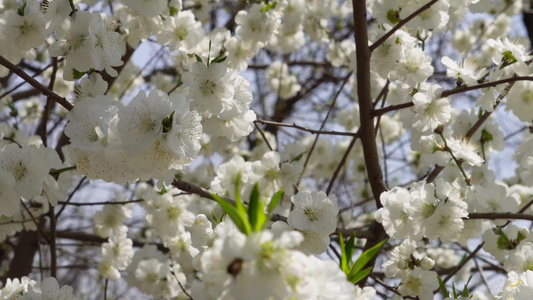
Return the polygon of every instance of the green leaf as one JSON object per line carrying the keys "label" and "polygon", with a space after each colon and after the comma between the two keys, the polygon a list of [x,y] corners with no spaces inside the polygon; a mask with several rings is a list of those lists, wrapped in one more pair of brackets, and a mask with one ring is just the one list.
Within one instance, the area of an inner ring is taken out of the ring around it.
{"label": "green leaf", "polygon": [[246,215],[239,212],[236,207],[219,196],[215,194],[212,194],[213,197],[217,202],[223,209],[225,213],[227,213],[241,232],[247,235],[251,232],[251,227],[246,217]]}
{"label": "green leaf", "polygon": [[350,237],[347,243],[346,252],[347,257],[348,261],[348,263],[351,263],[351,259],[353,255],[353,251],[355,246],[355,233],[353,233]]}
{"label": "green leaf", "polygon": [[444,298],[446,298],[450,297],[449,293],[446,288],[446,287],[443,282],[440,276],[437,274],[439,284],[441,292],[442,292]]}
{"label": "green leaf", "polygon": [[297,162],[300,160],[307,151],[305,151],[299,154],[290,161],[290,163]]}
{"label": "green leaf", "polygon": [[73,78],[77,80],[78,79],[79,79],[85,75],[87,73],[85,72],[81,72],[77,70],[74,67],[72,70]]}
{"label": "green leaf", "polygon": [[18,8],[17,12],[20,16],[24,16],[24,12],[27,5],[27,1],[23,1],[22,6]]}
{"label": "green leaf", "polygon": [[196,54],[194,54],[197,62],[199,62],[203,63],[203,61],[201,57]]}
{"label": "green leaf", "polygon": [[242,214],[246,214],[246,209],[243,204],[240,195],[240,187],[241,179],[241,175],[240,171],[237,175],[237,178],[236,176],[234,184],[235,186],[235,201],[237,210]]}
{"label": "green leaf", "polygon": [[220,58],[213,62],[216,63],[221,63],[225,61],[227,57],[228,56],[224,56]]}
{"label": "green leaf", "polygon": [[211,61],[211,63],[220,63],[224,61],[225,61],[226,57],[225,55],[224,57],[224,53],[222,53],[220,54]]}
{"label": "green leaf", "polygon": [[468,290],[468,285],[471,280],[473,276],[474,275],[470,275],[470,276],[466,284],[465,285],[463,290],[461,296],[466,297],[470,297],[469,288]]}
{"label": "green leaf", "polygon": [[273,195],[267,209],[269,215],[270,214],[271,214],[274,209],[279,202],[284,192],[283,189],[281,189]]}
{"label": "green leaf", "polygon": [[217,225],[220,223],[216,217],[214,210],[211,211],[211,212],[213,220],[214,220]]}
{"label": "green leaf", "polygon": [[179,11],[176,7],[172,6],[167,7],[169,8],[169,14],[172,16],[178,13]]}
{"label": "green leaf", "polygon": [[253,231],[257,232],[262,230],[263,227],[267,220],[266,215],[264,211],[264,205],[261,200],[258,183],[256,183],[251,194],[250,200],[248,208],[248,217]]}
{"label": "green leaf", "polygon": [[350,277],[358,273],[368,262],[372,260],[373,257],[377,255],[384,243],[385,244],[386,243],[388,239],[385,239],[371,248],[363,252],[351,267],[350,273],[349,277]]}
{"label": "green leaf", "polygon": [[209,42],[209,48],[208,53],[207,64],[208,68],[210,64],[210,59],[211,43],[211,39]]}
{"label": "green leaf", "polygon": [[163,133],[165,133],[169,132],[172,128],[173,121],[173,117],[175,113],[175,111],[174,111],[162,121],[163,129]]}
{"label": "green leaf", "polygon": [[274,2],[271,2],[263,6],[263,8],[261,10],[262,14],[264,12],[266,12],[276,7],[277,1],[272,1]]}
{"label": "green leaf", "polygon": [[159,192],[157,193],[160,195],[162,195],[168,192],[165,186],[163,184]]}
{"label": "green leaf", "polygon": [[370,274],[373,268],[374,267],[369,267],[362,270],[356,274],[354,274],[349,277],[348,276],[348,280],[354,284],[355,284]]}
{"label": "green leaf", "polygon": [[341,250],[340,267],[343,272],[349,274],[349,270],[348,265],[346,251],[344,241],[344,237],[343,239],[342,233],[339,233],[339,245]]}

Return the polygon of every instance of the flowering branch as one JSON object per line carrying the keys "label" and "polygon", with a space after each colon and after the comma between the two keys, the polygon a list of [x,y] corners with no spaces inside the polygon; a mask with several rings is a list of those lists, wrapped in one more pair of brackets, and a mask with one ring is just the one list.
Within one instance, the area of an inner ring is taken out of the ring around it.
{"label": "flowering branch", "polygon": [[[494,87],[501,84],[514,82],[521,81],[533,81],[533,76],[517,76],[490,82],[488,82],[476,85],[470,86],[466,86],[444,91],[442,92],[441,97],[449,97],[449,96],[469,91],[490,87]],[[376,109],[372,112],[374,116],[379,116],[389,112],[398,110],[414,106],[413,101],[394,105],[391,105],[380,109]]]}
{"label": "flowering branch", "polygon": [[403,19],[384,35],[370,46],[370,52],[374,51],[374,50],[382,44],[391,36],[398,30],[401,28],[411,20],[423,12],[428,9],[434,4],[438,2],[440,0],[432,0],[420,8],[404,19]]}

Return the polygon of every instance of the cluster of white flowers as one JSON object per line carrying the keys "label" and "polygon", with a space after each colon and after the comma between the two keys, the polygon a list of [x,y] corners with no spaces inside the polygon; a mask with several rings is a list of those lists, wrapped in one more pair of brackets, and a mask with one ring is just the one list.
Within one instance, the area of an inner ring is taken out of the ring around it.
{"label": "cluster of white flowers", "polygon": [[463,218],[468,216],[468,205],[451,187],[446,181],[439,181],[437,186],[423,182],[412,183],[408,188],[395,187],[390,191],[386,192],[381,195],[381,202],[384,206],[376,212],[376,220],[383,225],[388,235],[395,238],[409,238],[416,241],[424,237],[431,239],[439,239],[444,242],[448,242],[457,241],[464,226]]}
{"label": "cluster of white flowers", "polygon": [[[254,233],[248,236],[241,234],[230,220],[212,223],[203,213],[193,215],[202,208],[191,206],[190,195],[179,195],[179,190],[169,187],[159,190],[146,184],[140,184],[136,191],[136,196],[143,199],[148,224],[171,251],[172,257],[158,251],[155,246],[145,246],[133,255],[131,239],[126,237],[127,229],[121,224],[130,213],[128,208],[121,209],[115,205],[106,205],[103,210],[95,215],[95,224],[101,233],[105,228],[110,234],[109,241],[102,245],[99,269],[103,276],[111,280],[120,278],[120,271],[125,270],[127,282],[150,295],[167,299],[180,295],[179,283],[191,287],[192,297],[196,299],[273,299],[350,299],[357,295],[363,299],[371,299],[375,294],[375,289],[368,287],[361,289],[346,281],[346,276],[333,261],[319,259],[301,252],[322,253],[324,249],[317,252],[314,239],[319,239],[320,247],[329,245],[329,235],[336,229],[338,208],[335,197],[328,197],[322,192],[301,192],[292,197],[296,208],[289,215],[289,224],[278,222],[272,225],[272,229]],[[189,272],[197,272],[197,276],[188,277]],[[267,156],[277,154],[270,151]],[[115,220],[112,212],[118,216]]]}
{"label": "cluster of white flowers", "polygon": [[512,271],[508,273],[508,277],[505,283],[503,290],[497,297],[497,299],[530,299],[533,291],[533,270],[528,270],[523,272],[516,272]]}
{"label": "cluster of white flowers", "polygon": [[[323,192],[316,192],[300,191],[291,198],[294,208],[289,214],[288,219],[288,227],[301,232],[304,238],[298,249],[306,253],[315,254],[321,254],[326,250],[330,242],[329,235],[335,231],[337,226],[337,217],[339,210],[335,195],[327,195]],[[283,225],[281,222],[278,227]]]}
{"label": "cluster of white flowers", "polygon": [[66,80],[72,80],[78,78],[82,74],[92,69],[100,71],[105,69],[108,74],[115,77],[119,74],[111,67],[120,66],[124,63],[121,60],[123,44],[120,34],[115,31],[116,27],[112,21],[104,19],[100,13],[95,12],[78,11],[71,16],[67,18],[62,25],[58,26],[54,33],[56,40],[50,47],[50,55],[55,56],[65,56],[65,65],[63,75]]}
{"label": "cluster of white flowers", "polygon": [[389,260],[382,265],[385,269],[386,276],[390,278],[399,278],[402,282],[398,289],[402,296],[409,296],[418,297],[422,300],[428,300],[433,299],[433,292],[439,285],[437,279],[437,273],[434,271],[429,271],[436,263],[430,258],[422,255],[416,251],[416,242],[410,239],[406,239],[389,253]]}
{"label": "cluster of white flowers", "polygon": [[198,113],[193,110],[189,110],[189,102],[185,98],[185,94],[175,93],[170,99],[163,91],[154,90],[147,95],[142,91],[125,107],[105,96],[99,96],[95,98],[84,98],[77,103],[68,116],[70,121],[65,130],[65,134],[71,139],[71,145],[67,146],[70,158],[76,165],[81,172],[94,179],[102,179],[115,182],[130,182],[142,178],[156,178],[165,179],[170,183],[174,176],[175,171],[190,163],[200,149],[199,141],[202,130]]}
{"label": "cluster of white flowers", "polygon": [[[321,260],[313,256],[307,256],[299,251],[293,250],[303,239],[302,235],[294,231],[284,231],[278,232],[264,231],[259,233],[246,236],[238,232],[221,235],[212,242],[212,246],[202,253],[199,259],[199,268],[203,275],[201,279],[194,282],[192,289],[192,297],[200,299],[336,299],[354,299],[356,291],[355,286],[348,282],[345,275],[332,260]],[[367,288],[362,299],[370,299],[375,294]],[[361,290],[357,289],[359,293],[363,294]]]}
{"label": "cluster of white flowers", "polygon": [[249,109],[252,98],[249,86],[249,82],[238,74],[235,70],[229,69],[225,63],[212,63],[207,66],[201,62],[194,62],[190,71],[183,74],[182,80],[189,91],[187,98],[192,100],[191,107],[199,112],[202,116],[202,122],[204,131],[213,136],[221,136],[225,137],[231,141],[236,141],[242,137],[248,135],[254,128],[252,123],[256,117],[255,113]]}
{"label": "cluster of white flowers", "polygon": [[296,76],[290,73],[288,65],[279,61],[275,61],[269,65],[269,66],[265,71],[265,75],[268,84],[272,91],[278,95],[282,99],[287,99],[295,95],[300,91],[301,87],[298,83]]}
{"label": "cluster of white flowers", "polygon": [[[211,190],[218,194],[235,198],[235,189],[236,179],[240,176],[239,190],[244,200],[249,199],[254,184],[258,184],[262,197],[269,199],[273,194],[282,189],[284,190],[286,195],[292,195],[294,189],[293,186],[297,181],[297,177],[301,172],[301,162],[281,160],[280,154],[274,151],[270,151],[265,153],[260,160],[253,161],[246,161],[240,156],[236,156],[219,166],[215,177],[211,183]],[[284,210],[288,208],[288,203],[280,203]]]}
{"label": "cluster of white flowers", "polygon": [[57,299],[58,300],[77,300],[80,299],[74,296],[72,287],[65,285],[60,287],[56,279],[52,277],[45,278],[40,284],[24,276],[20,279],[8,279],[4,287],[0,291],[0,297],[3,299],[39,300]]}
{"label": "cluster of white flowers", "polygon": [[33,216],[43,214],[49,211],[51,205],[57,205],[59,201],[66,198],[68,189],[72,182],[72,174],[63,173],[51,175],[51,171],[58,170],[68,167],[59,158],[57,152],[50,148],[43,146],[39,137],[33,136],[29,138],[22,132],[7,126],[0,126],[0,137],[7,137],[7,140],[0,140],[0,220],[4,225],[0,227],[0,239],[4,239],[9,236],[23,230],[36,230],[37,226],[33,220]]}
{"label": "cluster of white flowers", "polygon": [[[372,287],[357,288],[343,266],[315,256],[337,248],[329,236],[343,228],[367,228],[374,220],[381,223],[389,239],[389,259],[382,265],[387,286],[396,281],[399,295],[430,300],[438,287],[437,272],[457,266],[463,252],[449,243],[468,247],[474,239],[483,240],[483,248],[508,274],[503,291],[489,299],[529,299],[533,290],[533,234],[525,225],[505,219],[481,220],[479,214],[514,213],[520,218],[533,212],[533,134],[527,133],[512,157],[518,165],[515,177],[501,182],[489,165],[492,153],[506,149],[503,126],[492,113],[501,105],[515,121],[527,129],[533,121],[533,83],[522,79],[532,73],[530,47],[513,36],[510,16],[521,11],[524,1],[436,0],[368,0],[369,23],[370,71],[360,75],[353,33],[352,1],[322,0],[230,1],[196,0],[123,0],[106,3],[98,0],[0,0],[0,56],[22,68],[14,73],[0,65],[0,77],[31,69],[34,78],[73,103],[70,113],[50,105],[53,95],[46,102],[31,90],[15,95],[13,76],[0,83],[0,241],[23,230],[37,230],[53,205],[64,204],[75,177],[81,175],[126,187],[92,216],[94,235],[108,240],[101,245],[97,271],[108,280],[121,279],[154,298],[175,299],[190,293],[194,299],[371,299],[377,293]],[[285,191],[271,215],[276,221],[245,235],[221,206],[170,186],[178,178],[201,186],[222,197],[243,200],[249,219],[255,185],[264,210],[279,190]],[[25,277],[7,280],[0,292],[0,299],[76,299],[68,286],[61,287],[54,278],[45,278],[41,284]],[[381,148],[374,151],[383,164],[385,186],[402,184],[380,194],[375,213],[364,202],[371,199],[376,178],[367,178],[367,162],[361,141],[350,142],[362,125],[374,125]],[[373,124],[361,124],[362,99],[357,97],[359,75],[369,79]],[[256,113],[263,118],[302,126],[280,125],[275,129],[287,136],[261,132],[253,133]],[[252,59],[259,93],[261,84],[268,85],[270,94],[258,95],[262,102],[255,106],[247,70]],[[157,55],[142,68],[136,66],[141,44],[161,46]],[[331,103],[324,103],[319,99],[348,74],[353,74]],[[302,133],[312,120],[323,120],[330,105],[320,138]],[[123,195],[133,191],[145,214],[132,208]],[[141,216],[141,231],[128,227],[125,219]],[[456,281],[468,278],[472,265],[466,264],[455,276]],[[471,101],[456,101],[462,91],[472,91]],[[450,39],[450,47],[439,47],[436,35]],[[329,183],[339,197],[320,191]],[[57,141],[61,129],[69,140],[64,148],[64,137]],[[422,8],[422,12],[404,24],[404,20]],[[36,91],[43,92],[46,87],[32,84]],[[146,244],[134,253],[133,244]],[[44,136],[28,136],[23,132],[36,132]],[[222,6],[232,7],[221,14]],[[477,12],[487,13],[478,20]]]}

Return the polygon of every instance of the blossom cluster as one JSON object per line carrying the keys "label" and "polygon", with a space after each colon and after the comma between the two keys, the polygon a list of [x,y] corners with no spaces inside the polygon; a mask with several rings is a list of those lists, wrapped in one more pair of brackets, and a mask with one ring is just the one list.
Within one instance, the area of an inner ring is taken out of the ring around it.
{"label": "blossom cluster", "polygon": [[[0,0],[0,57],[20,67],[14,71],[0,65],[0,241],[16,247],[19,231],[39,231],[39,250],[73,247],[53,244],[48,234],[72,228],[72,219],[93,228],[91,240],[103,241],[97,251],[75,248],[98,258],[93,266],[109,283],[123,282],[156,299],[371,299],[378,295],[432,299],[440,284],[445,299],[452,299],[436,275],[452,271],[448,283],[466,282],[464,299],[471,281],[484,282],[484,267],[507,274],[501,290],[477,288],[474,296],[483,299],[525,299],[531,296],[533,280],[533,234],[524,223],[531,219],[533,187],[533,134],[527,132],[533,121],[532,55],[526,42],[516,38],[511,16],[527,9],[522,1],[438,0],[369,0],[364,11],[352,11],[359,2],[330,0],[219,1],[205,0],[72,0]],[[40,282],[24,277],[7,280],[0,291],[1,299],[76,299],[70,286],[60,286],[54,277]],[[351,274],[356,256],[365,259],[377,237],[388,236],[382,251],[375,249],[376,266]],[[502,174],[496,166],[502,156],[517,163],[514,174]],[[109,188],[115,193],[112,201],[87,204]],[[32,85],[31,89],[17,94],[17,74]],[[88,218],[85,210],[69,206],[104,205]],[[354,32],[368,25],[368,41],[361,42]],[[238,219],[261,225],[243,232]],[[142,68],[139,58],[155,49]],[[361,141],[373,132],[377,144]],[[358,62],[367,49],[371,58]],[[64,210],[75,217],[58,218]],[[354,278],[372,286],[358,287]],[[476,242],[482,243],[473,253],[469,248]],[[507,128],[516,125],[522,128],[513,133]],[[356,25],[364,14],[368,22]]]}

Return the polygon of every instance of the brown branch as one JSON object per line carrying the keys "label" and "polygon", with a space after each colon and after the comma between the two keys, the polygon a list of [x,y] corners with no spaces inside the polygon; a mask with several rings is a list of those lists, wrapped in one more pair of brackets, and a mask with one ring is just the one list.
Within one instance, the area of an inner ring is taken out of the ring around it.
{"label": "brown branch", "polygon": [[[478,245],[476,249],[467,257],[461,261],[462,262],[455,267],[454,267],[450,273],[444,278],[443,282],[444,284],[450,279],[470,260],[474,258],[479,250],[481,250],[481,249],[484,244],[484,242],[482,242],[482,243]],[[434,290],[434,294],[441,290],[439,289],[441,288]]]}
{"label": "brown branch", "polygon": [[121,201],[113,201],[93,202],[77,202],[59,201],[58,204],[65,205],[80,206],[84,206],[105,205],[120,205],[132,203],[137,203],[142,202],[145,200],[143,199],[135,199],[137,200]]}
{"label": "brown branch", "polygon": [[[37,130],[38,133],[41,137],[44,146],[46,147],[48,146],[47,139],[47,125],[49,118],[51,110],[52,112],[54,102],[51,97],[47,97],[44,109],[41,120]],[[48,88],[51,91],[53,91],[54,86],[58,69],[58,61],[56,57],[52,57],[53,64],[52,62],[53,67]]]}
{"label": "brown branch", "polygon": [[264,131],[257,125],[258,121],[256,120],[253,121],[255,127],[258,131],[262,137],[263,139],[270,151],[274,151],[273,147],[270,144],[266,136],[265,135]]}
{"label": "brown branch", "polygon": [[[172,183],[173,186],[183,191],[201,196],[201,197],[215,201],[215,200],[212,195],[212,192],[199,186],[186,182],[180,179],[175,179]],[[225,200],[235,205],[235,201],[231,199],[222,197]]]}
{"label": "brown branch", "polygon": [[52,99],[61,105],[66,109],[70,111],[74,106],[64,98],[58,95],[43,85],[23,71],[22,69],[16,66],[2,56],[0,54],[0,64],[7,68],[14,73],[23,79],[44,95]]}
{"label": "brown branch", "polygon": [[[89,234],[81,232],[63,231],[56,231],[57,238],[62,239],[67,239],[79,241],[90,242],[100,244],[108,242],[108,238],[103,238],[97,235]],[[163,245],[164,244],[150,242],[141,240],[132,239],[133,246],[138,247],[142,247],[148,244],[156,245],[159,251],[166,253],[170,250]]]}
{"label": "brown branch", "polygon": [[[465,135],[465,139],[470,139],[475,133],[489,117],[493,113],[486,111],[477,121],[467,132]],[[503,99],[507,95],[514,84],[516,80],[512,81],[509,81],[507,85],[504,90],[498,97],[493,107],[493,112],[497,108]],[[430,184],[435,179],[444,168],[436,165],[433,171],[429,175],[426,181]],[[512,79],[520,78],[518,77],[513,77]]]}
{"label": "brown branch", "polygon": [[[10,94],[26,83],[25,80],[14,87],[4,93],[0,95],[0,99]],[[39,70],[34,74],[33,73],[32,78],[34,78],[38,76],[44,72],[44,71],[53,66],[55,62],[53,60],[53,62],[43,68]],[[63,58],[57,60],[57,63],[63,61]]]}
{"label": "brown branch", "polygon": [[[379,160],[373,119],[372,115],[373,107],[371,92],[370,66],[371,50],[368,45],[367,16],[366,1],[362,0],[352,0],[354,25],[354,34],[356,45],[356,59],[357,65],[356,69],[357,89],[357,93],[360,110],[360,136],[363,148],[364,159],[369,182],[370,184],[377,208],[383,207],[380,201],[380,195],[387,190],[384,182]],[[364,248],[364,252],[388,237],[381,224],[374,220],[370,226],[369,231],[374,233],[374,238],[366,241]],[[361,280],[358,284],[361,288],[367,283],[368,276]],[[365,265],[368,266],[374,266],[377,255]],[[374,43],[375,47],[380,44]]]}
{"label": "brown branch", "polygon": [[343,136],[347,136],[358,137],[359,133],[349,132],[335,131],[331,131],[317,130],[309,129],[299,125],[286,123],[277,122],[260,119],[256,119],[254,122],[260,123],[265,125],[269,125],[283,127],[289,127],[294,128],[314,134],[336,135]]}
{"label": "brown branch", "polygon": [[495,220],[499,219],[518,220],[526,220],[533,221],[533,215],[529,214],[519,213],[512,213],[508,212],[506,213],[470,213],[466,219],[482,219]]}
{"label": "brown branch", "polygon": [[106,92],[107,95],[107,92],[112,89],[111,88],[114,83],[130,59],[133,54],[135,50],[135,49],[130,46],[130,45],[126,43],[126,52],[122,58],[123,63],[121,66],[115,67],[113,68],[117,71],[118,75],[115,77],[110,76],[105,70],[101,72],[100,73],[100,74],[104,80],[108,83],[108,88]]}
{"label": "brown branch", "polygon": [[[406,24],[411,20],[429,8],[439,0],[432,0],[420,8],[404,19],[402,20],[397,24],[383,36],[375,42],[370,46],[370,52],[374,51],[376,48],[382,44],[391,36],[398,30]],[[355,26],[355,27],[357,31],[357,26]],[[366,20],[365,18],[365,22],[366,24]],[[366,25],[365,23],[365,27],[366,29]],[[362,0],[357,0],[360,1]],[[365,9],[366,11],[366,6]]]}
{"label": "brown branch", "polygon": [[[461,93],[474,90],[490,87],[494,87],[501,84],[508,83],[512,83],[518,81],[533,81],[533,76],[515,76],[517,77],[512,77],[495,81],[480,84],[471,86],[465,86],[448,90],[443,91],[441,95],[442,98]],[[392,105],[384,108],[373,110],[373,116],[378,116],[389,112],[398,110],[414,106],[413,101],[394,105]]]}
{"label": "brown branch", "polygon": [[56,231],[56,221],[54,209],[55,208],[51,207],[48,213],[50,220],[50,230],[49,234],[50,240],[49,247],[50,245],[50,258],[51,258],[50,262],[51,274],[49,274],[53,277],[57,277],[57,257],[56,238],[57,240]]}
{"label": "brown branch", "polygon": [[[328,119],[330,114],[334,107],[339,96],[348,80],[351,77],[352,73],[351,71],[350,73],[346,75],[340,87],[335,94],[333,100],[325,117],[320,126],[319,131],[322,131]],[[312,155],[319,138],[320,134],[318,132],[313,142],[309,151],[306,156],[301,173],[300,172],[300,177],[296,186],[299,186],[299,184],[301,180]]]}
{"label": "brown branch", "polygon": [[[355,144],[357,140],[357,136],[354,136],[351,141],[339,163],[333,174],[331,179],[330,180],[326,190],[326,194],[329,195],[332,189],[334,183],[346,161],[349,154]],[[359,132],[358,130],[357,135]]]}

